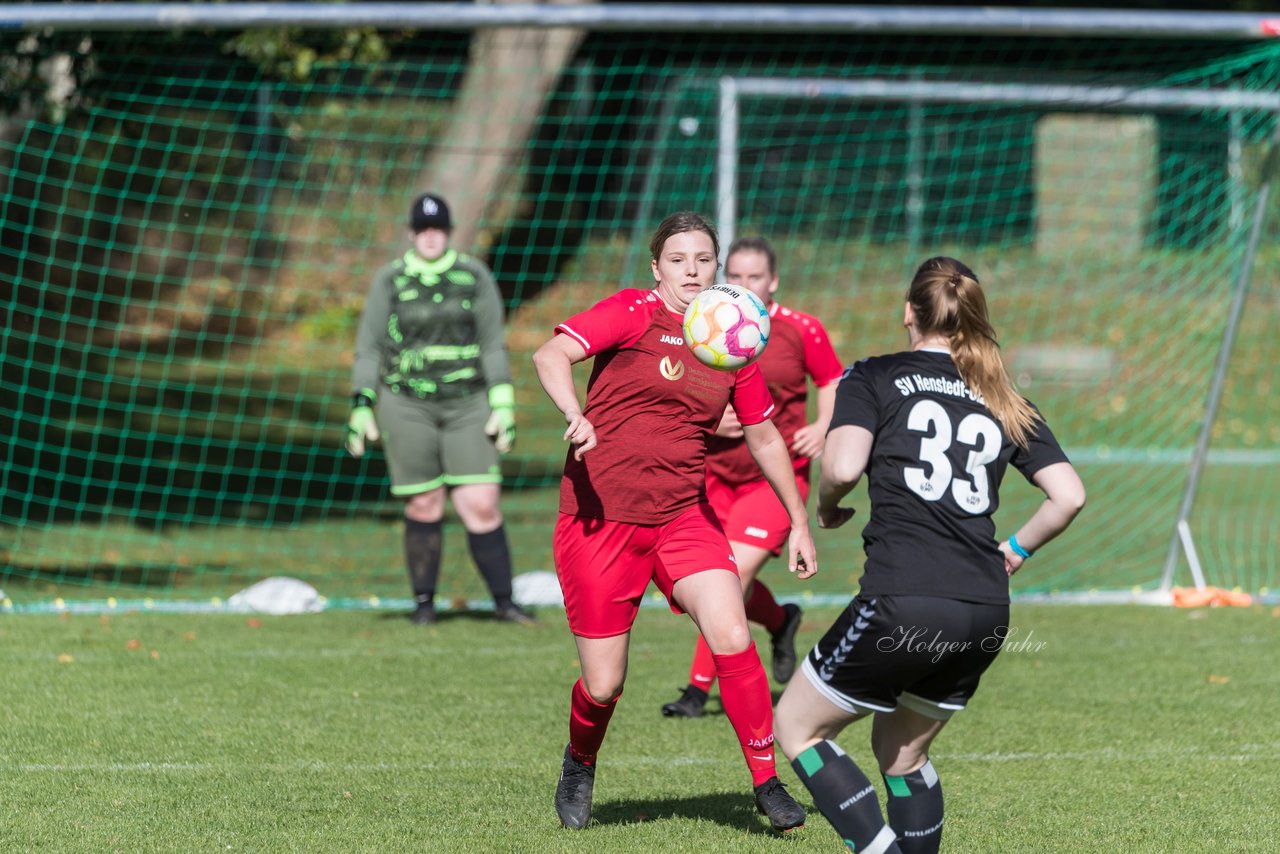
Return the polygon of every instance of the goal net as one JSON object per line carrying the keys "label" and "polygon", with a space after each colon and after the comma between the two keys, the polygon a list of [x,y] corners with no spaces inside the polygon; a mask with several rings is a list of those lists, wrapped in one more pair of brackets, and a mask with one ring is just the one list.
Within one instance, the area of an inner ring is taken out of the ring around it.
{"label": "goal net", "polygon": [[[1208,584],[1266,593],[1280,576],[1280,365],[1277,246],[1268,160],[1280,107],[1280,48],[1269,41],[791,33],[578,32],[551,61],[547,30],[319,33],[93,30],[0,33],[0,358],[0,419],[6,438],[0,475],[0,585],[11,608],[83,600],[217,603],[258,579],[284,574],[308,581],[332,602],[366,607],[408,598],[401,556],[402,519],[378,448],[357,462],[342,452],[355,328],[370,275],[406,248],[405,218],[411,196],[453,180],[457,208],[474,211],[458,238],[493,268],[506,299],[520,438],[504,465],[503,506],[517,571],[549,570],[564,422],[540,390],[528,357],[560,320],[623,286],[648,286],[647,236],[666,212],[693,208],[717,218],[725,236],[766,236],[779,251],[782,301],[822,318],[844,362],[905,347],[900,308],[912,270],[928,255],[955,254],[982,277],[1005,356],[1022,391],[1042,409],[1082,474],[1091,500],[1078,522],[1014,579],[1018,594],[1149,590],[1192,581],[1180,546],[1171,580],[1162,571],[1182,512]],[[779,578],[780,596],[848,596],[862,570],[856,529],[819,533],[822,573],[807,585]],[[482,597],[461,526],[449,515],[441,587],[444,600]],[[1041,494],[1010,473],[997,521],[1005,532],[1032,511]],[[251,49],[282,38],[290,52]]]}

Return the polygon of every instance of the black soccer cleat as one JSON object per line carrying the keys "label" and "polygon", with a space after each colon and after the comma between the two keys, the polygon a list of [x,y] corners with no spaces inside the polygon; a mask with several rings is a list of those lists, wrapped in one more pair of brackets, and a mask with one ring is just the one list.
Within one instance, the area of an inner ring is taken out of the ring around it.
{"label": "black soccer cleat", "polygon": [[533,614],[514,603],[495,608],[495,617],[498,621],[526,625],[538,625],[538,620]]}
{"label": "black soccer cleat", "polygon": [[572,757],[570,748],[566,746],[561,774],[556,788],[555,799],[555,807],[563,827],[576,830],[585,828],[590,821],[595,770],[595,766],[583,763]]}
{"label": "black soccer cleat", "polygon": [[776,775],[754,789],[756,805],[760,813],[768,817],[773,829],[778,832],[784,832],[803,826],[806,815],[805,810],[793,799]]}
{"label": "black soccer cleat", "polygon": [[797,662],[797,656],[795,648],[795,638],[802,621],[802,611],[798,605],[788,603],[782,606],[787,615],[785,622],[776,632],[771,634],[772,646],[772,674],[775,681],[781,684],[787,683],[793,677]]}
{"label": "black soccer cleat", "polygon": [[690,685],[683,689],[681,696],[676,700],[662,706],[662,714],[667,717],[679,717],[696,718],[702,716],[708,697],[708,693],[692,685]]}
{"label": "black soccer cleat", "polygon": [[438,620],[437,613],[432,603],[419,603],[414,611],[410,616],[411,622],[416,625],[432,625],[436,624]]}

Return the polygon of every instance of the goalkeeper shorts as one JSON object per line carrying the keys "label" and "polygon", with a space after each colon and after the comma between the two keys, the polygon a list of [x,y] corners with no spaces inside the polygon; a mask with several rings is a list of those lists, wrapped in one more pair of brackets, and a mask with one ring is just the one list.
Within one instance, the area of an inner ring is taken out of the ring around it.
{"label": "goalkeeper shorts", "polygon": [[493,442],[483,431],[491,411],[485,392],[450,400],[425,400],[393,393],[384,387],[379,396],[376,415],[394,495],[408,497],[441,487],[480,483],[501,483],[502,479],[498,453]]}

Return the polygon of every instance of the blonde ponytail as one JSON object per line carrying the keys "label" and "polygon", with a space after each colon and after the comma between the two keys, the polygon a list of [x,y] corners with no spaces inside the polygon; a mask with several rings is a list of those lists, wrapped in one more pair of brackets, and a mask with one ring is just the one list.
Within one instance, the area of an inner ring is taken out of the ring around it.
{"label": "blonde ponytail", "polygon": [[921,334],[942,334],[949,339],[953,359],[962,378],[1000,422],[1014,443],[1025,449],[1040,415],[1015,389],[1002,360],[994,329],[990,322],[984,293],[973,271],[956,259],[940,256],[925,261],[915,273],[907,298],[912,306]]}

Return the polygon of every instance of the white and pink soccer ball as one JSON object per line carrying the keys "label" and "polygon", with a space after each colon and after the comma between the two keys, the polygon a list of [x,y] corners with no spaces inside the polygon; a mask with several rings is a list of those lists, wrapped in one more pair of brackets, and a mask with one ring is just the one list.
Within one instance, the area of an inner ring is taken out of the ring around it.
{"label": "white and pink soccer ball", "polygon": [[731,284],[719,283],[704,289],[688,304],[683,319],[683,333],[686,344],[700,362],[718,370],[736,370],[749,364],[762,354],[768,342],[770,331],[770,320],[766,306],[757,296],[748,290]]}

